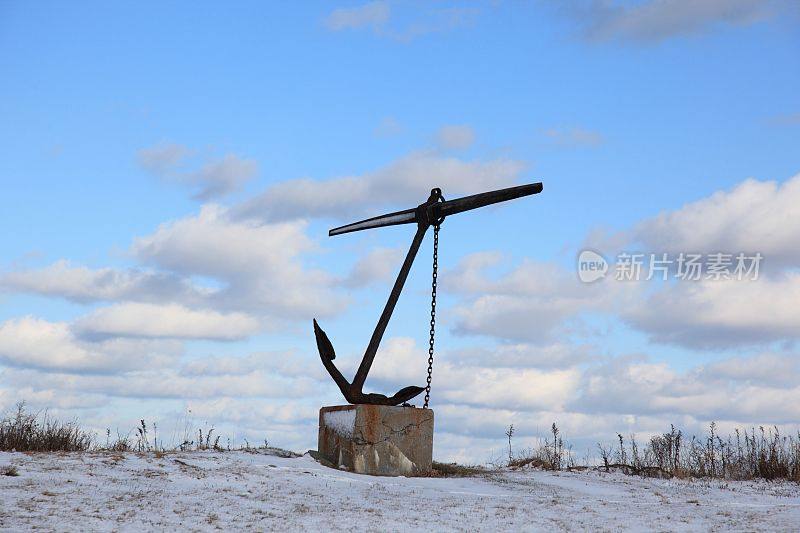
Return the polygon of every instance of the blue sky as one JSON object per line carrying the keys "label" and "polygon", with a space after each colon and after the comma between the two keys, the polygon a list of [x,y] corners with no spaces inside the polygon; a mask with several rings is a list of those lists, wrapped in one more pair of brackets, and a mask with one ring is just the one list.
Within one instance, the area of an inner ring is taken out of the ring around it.
{"label": "blue sky", "polygon": [[[800,411],[769,405],[800,399],[797,383],[735,370],[765,365],[797,372],[795,304],[774,299],[795,294],[797,260],[791,238],[798,216],[794,194],[800,117],[800,35],[796,8],[790,2],[647,0],[634,2],[304,3],[300,6],[246,2],[214,6],[191,3],[0,3],[0,177],[3,193],[0,202],[0,410],[22,400],[80,418],[93,427],[125,429],[141,418],[172,425],[191,408],[201,422],[256,440],[262,432],[286,447],[314,447],[314,409],[342,401],[319,365],[310,324],[317,315],[346,367],[360,358],[413,230],[403,226],[328,239],[326,229],[364,217],[414,206],[439,184],[447,198],[535,180],[545,183],[542,195],[447,219],[441,233],[442,303],[438,344],[444,366],[435,368],[433,404],[437,408],[437,380],[445,380],[437,411],[441,457],[484,460],[502,440],[502,425],[513,422],[525,440],[557,418],[576,441],[589,443],[621,431],[653,432],[672,422],[696,429],[715,417],[725,424],[797,423]],[[575,255],[587,245],[611,257],[620,250],[763,252],[770,272],[753,284],[580,284],[575,273]],[[431,237],[427,238],[384,342],[385,358],[402,362],[376,371],[374,388],[389,394],[424,375]],[[713,371],[720,393],[709,399],[692,388]],[[614,391],[642,402],[615,402]],[[536,395],[553,387],[551,404]]]}

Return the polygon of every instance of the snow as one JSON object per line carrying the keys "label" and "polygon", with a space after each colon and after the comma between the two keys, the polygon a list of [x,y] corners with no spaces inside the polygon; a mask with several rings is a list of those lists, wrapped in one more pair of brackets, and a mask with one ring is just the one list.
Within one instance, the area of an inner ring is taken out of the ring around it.
{"label": "snow", "polygon": [[153,454],[97,452],[58,454],[0,453],[0,466],[16,465],[19,477],[0,476],[0,529],[13,531],[40,528],[62,531],[114,530],[131,531],[176,529],[183,530],[246,529],[267,530],[418,530],[422,527],[439,531],[512,530],[797,530],[800,519],[800,485],[794,483],[736,482],[648,479],[611,473],[579,472],[501,471],[474,478],[389,478],[364,476],[326,468],[307,456],[292,458],[240,451],[232,452],[181,452]]}
{"label": "snow", "polygon": [[344,438],[351,438],[355,427],[356,414],[356,409],[345,409],[343,410],[323,412],[324,424],[334,430],[335,433]]}

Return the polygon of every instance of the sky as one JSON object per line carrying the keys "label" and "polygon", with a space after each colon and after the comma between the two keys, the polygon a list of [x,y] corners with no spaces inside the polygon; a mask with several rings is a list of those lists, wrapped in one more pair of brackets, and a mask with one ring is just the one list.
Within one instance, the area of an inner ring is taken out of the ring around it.
{"label": "sky", "polygon": [[[407,224],[328,238],[328,228],[419,204],[438,186],[447,199],[535,181],[545,185],[538,195],[449,217],[440,229],[436,351],[430,404],[436,413],[435,458],[482,463],[502,453],[506,428],[514,424],[516,446],[534,445],[555,421],[580,453],[621,433],[645,438],[677,426],[692,434],[715,420],[723,432],[764,423],[795,431],[800,424],[800,258],[796,236],[800,230],[800,11],[793,2],[753,0],[673,0],[541,2],[406,2],[207,3],[3,2],[0,11],[0,414],[21,401],[99,432],[125,435],[142,420],[156,424],[166,444],[182,440],[188,428],[212,428],[233,444],[264,442],[297,450],[316,448],[318,409],[344,401],[319,360],[311,322],[315,317],[333,342],[338,366],[349,380],[356,369],[415,230]],[[404,386],[425,384],[430,304],[432,235],[428,232],[364,389],[390,395]],[[685,275],[684,259],[699,256],[700,279]],[[585,249],[601,271],[588,281]]]}

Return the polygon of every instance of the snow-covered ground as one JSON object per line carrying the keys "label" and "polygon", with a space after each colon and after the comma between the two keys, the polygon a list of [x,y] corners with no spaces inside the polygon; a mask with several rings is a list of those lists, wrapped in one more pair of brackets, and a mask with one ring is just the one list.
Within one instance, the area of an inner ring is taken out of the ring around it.
{"label": "snow-covered ground", "polygon": [[216,529],[295,530],[465,530],[719,530],[800,531],[800,485],[789,483],[688,481],[651,479],[604,473],[499,472],[476,478],[386,478],[362,476],[326,468],[309,457],[287,458],[239,451],[235,452],[181,452],[162,455],[100,452],[60,454],[0,453],[0,473],[7,464],[15,465],[19,476],[0,476],[0,528],[13,531],[41,528],[56,530],[211,530]]}

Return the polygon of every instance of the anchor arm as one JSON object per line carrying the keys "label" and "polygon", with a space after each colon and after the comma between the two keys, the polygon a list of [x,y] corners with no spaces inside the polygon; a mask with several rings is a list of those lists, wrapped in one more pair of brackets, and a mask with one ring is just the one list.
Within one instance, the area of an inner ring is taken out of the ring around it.
{"label": "anchor arm", "polygon": [[350,401],[350,385],[332,361],[336,358],[332,344],[324,331],[319,326],[315,318],[313,322],[315,336],[317,345],[323,364],[346,399]]}
{"label": "anchor arm", "polygon": [[329,230],[329,236],[334,236],[355,231],[372,228],[389,226],[394,225],[412,223],[416,221],[416,209],[409,209],[367,219]]}

